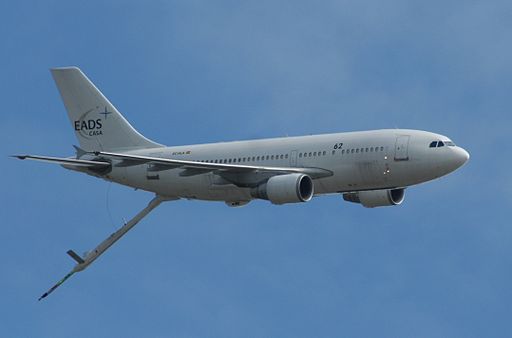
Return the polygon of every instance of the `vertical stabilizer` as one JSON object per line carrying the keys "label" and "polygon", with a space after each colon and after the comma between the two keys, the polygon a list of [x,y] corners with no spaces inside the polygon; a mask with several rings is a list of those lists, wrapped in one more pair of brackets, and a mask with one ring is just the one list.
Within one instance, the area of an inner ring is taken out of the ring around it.
{"label": "vertical stabilizer", "polygon": [[51,69],[52,75],[58,88],[77,138],[82,148],[88,151],[107,150],[128,150],[160,147],[163,146],[146,138],[135,130],[121,114],[84,74],[78,67],[65,67]]}

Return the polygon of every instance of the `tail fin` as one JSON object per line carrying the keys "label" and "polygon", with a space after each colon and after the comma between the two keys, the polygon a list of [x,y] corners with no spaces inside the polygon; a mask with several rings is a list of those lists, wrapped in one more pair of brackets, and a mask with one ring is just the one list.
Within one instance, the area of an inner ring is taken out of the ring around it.
{"label": "tail fin", "polygon": [[163,146],[146,138],[135,130],[129,123],[85,75],[79,68],[75,67],[53,68],[51,72],[58,88],[77,138],[81,147],[88,151],[103,150],[121,150],[151,148]]}

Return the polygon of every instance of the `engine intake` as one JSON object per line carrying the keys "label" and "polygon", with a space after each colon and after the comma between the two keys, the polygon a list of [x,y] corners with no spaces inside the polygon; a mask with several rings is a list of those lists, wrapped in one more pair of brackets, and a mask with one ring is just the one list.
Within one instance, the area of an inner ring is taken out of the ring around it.
{"label": "engine intake", "polygon": [[311,200],[314,192],[314,185],[312,180],[308,175],[302,174],[286,174],[271,177],[267,182],[256,187],[251,193],[253,197],[268,200],[274,204],[279,204],[305,202]]}
{"label": "engine intake", "polygon": [[349,193],[344,193],[343,196],[344,200],[355,203],[360,203],[365,207],[370,208],[384,206],[389,206],[398,205],[402,203],[404,199],[405,195],[405,188],[399,188],[397,189],[378,190],[366,191],[355,192]]}

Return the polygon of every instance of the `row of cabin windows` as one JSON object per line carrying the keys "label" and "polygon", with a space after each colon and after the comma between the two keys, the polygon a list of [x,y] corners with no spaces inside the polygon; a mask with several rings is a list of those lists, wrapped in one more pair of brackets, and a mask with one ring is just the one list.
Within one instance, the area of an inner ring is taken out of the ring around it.
{"label": "row of cabin windows", "polygon": [[[365,152],[375,152],[384,151],[384,147],[382,146],[380,147],[370,147],[364,148],[346,149],[342,149],[341,152],[342,155],[345,154],[364,153]],[[326,155],[326,151],[318,151],[320,152],[299,153],[299,158],[306,157],[324,156]],[[335,155],[336,151],[334,150],[333,150],[331,155]]]}
{"label": "row of cabin windows", "polygon": [[[267,155],[247,157],[234,158],[226,159],[204,160],[200,160],[199,162],[208,163],[233,163],[252,162],[264,160],[281,160],[290,158],[288,154],[281,154],[279,155]],[[382,146],[380,147],[370,147],[364,148],[346,149],[348,150],[342,149],[340,154],[349,154],[369,152],[375,152],[384,151],[384,147]],[[319,151],[317,152],[309,152],[299,153],[298,157],[301,158],[321,156],[324,156],[328,153],[325,151]],[[335,155],[335,150],[333,150],[331,155]]]}
{"label": "row of cabin windows", "polygon": [[347,154],[374,152],[380,152],[384,151],[384,147],[382,146],[380,147],[368,147],[364,148],[346,149],[342,149],[341,152],[342,155]]}
{"label": "row of cabin windows", "polygon": [[200,160],[200,162],[209,163],[238,163],[247,162],[251,161],[252,162],[264,160],[277,160],[281,159],[281,160],[290,158],[288,154],[282,154],[278,155],[266,155],[258,156],[246,157],[234,158],[226,159],[204,160]]}
{"label": "row of cabin windows", "polygon": [[300,153],[299,154],[299,158],[305,157],[309,157],[324,156],[326,155],[326,151],[320,151],[316,152],[312,152],[306,153],[308,152]]}

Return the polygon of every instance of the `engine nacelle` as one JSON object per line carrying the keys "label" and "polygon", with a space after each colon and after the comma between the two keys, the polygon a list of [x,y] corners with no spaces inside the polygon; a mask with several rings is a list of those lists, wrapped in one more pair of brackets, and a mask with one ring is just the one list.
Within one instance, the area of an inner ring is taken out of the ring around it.
{"label": "engine nacelle", "polygon": [[343,196],[344,200],[355,203],[360,203],[365,207],[370,208],[384,206],[389,206],[398,205],[402,203],[404,199],[405,195],[405,188],[400,188],[398,189],[376,190],[368,191],[364,191],[349,193],[344,193]]}
{"label": "engine nacelle", "polygon": [[268,200],[274,204],[279,204],[303,202],[311,201],[314,191],[314,185],[312,180],[308,175],[302,174],[286,174],[271,177],[266,183],[260,185],[251,192],[254,197]]}

